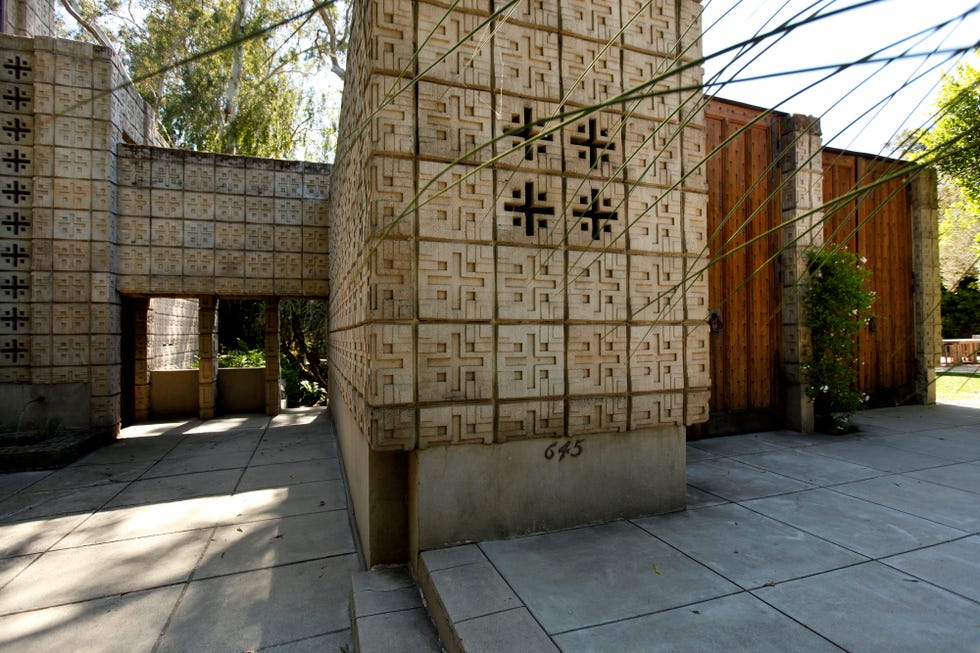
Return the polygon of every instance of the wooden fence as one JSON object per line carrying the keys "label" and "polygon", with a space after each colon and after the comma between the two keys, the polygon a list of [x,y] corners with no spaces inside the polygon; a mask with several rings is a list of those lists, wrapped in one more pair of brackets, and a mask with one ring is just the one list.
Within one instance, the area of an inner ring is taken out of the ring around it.
{"label": "wooden fence", "polygon": [[[781,176],[776,159],[780,114],[716,98],[708,105],[706,119],[708,152],[732,137],[722,150],[707,162],[709,193],[708,216],[712,265],[709,271],[709,304],[718,315],[711,339],[711,420],[691,433],[696,436],[781,427],[784,421],[784,379],[782,353],[782,290],[778,256],[780,239],[777,229],[781,221]],[[914,369],[914,333],[912,257],[912,214],[905,179],[895,179],[834,205],[823,225],[825,240],[843,244],[867,259],[877,299],[874,322],[859,337],[861,390],[872,396],[874,403],[887,404],[905,399],[912,393]],[[824,170],[824,201],[844,197],[857,186],[865,186],[894,170],[896,162],[839,150],[825,150],[822,155]],[[736,132],[751,124],[742,134]]]}

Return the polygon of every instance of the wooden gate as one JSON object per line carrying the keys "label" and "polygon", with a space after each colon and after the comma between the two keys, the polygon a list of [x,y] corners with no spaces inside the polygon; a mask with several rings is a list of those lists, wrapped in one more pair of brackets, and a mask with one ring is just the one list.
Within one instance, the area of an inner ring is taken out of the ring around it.
{"label": "wooden gate", "polygon": [[715,100],[706,108],[707,146],[709,152],[745,126],[753,123],[707,162],[709,247],[712,264],[709,270],[709,304],[714,318],[711,339],[711,421],[690,433],[695,437],[782,427],[783,421],[781,292],[776,255],[779,248],[779,232],[767,233],[780,225],[779,171],[774,159],[778,130],[776,114],[763,115],[760,109]]}
{"label": "wooden gate", "polygon": [[[853,199],[830,206],[824,226],[825,241],[843,244],[866,259],[871,273],[870,284],[878,296],[874,308],[875,318],[870,326],[863,328],[859,337],[859,388],[871,396],[871,405],[894,405],[911,397],[914,391],[914,335],[915,329],[913,295],[914,287],[912,249],[912,216],[906,179],[902,177],[887,181],[857,195]],[[826,149],[823,154],[825,200],[843,196],[853,189],[868,186],[894,172],[899,162],[848,152]]]}

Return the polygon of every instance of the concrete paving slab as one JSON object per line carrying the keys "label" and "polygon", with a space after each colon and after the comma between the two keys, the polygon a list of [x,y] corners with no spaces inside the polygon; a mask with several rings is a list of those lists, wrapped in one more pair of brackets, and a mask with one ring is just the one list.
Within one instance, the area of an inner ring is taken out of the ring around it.
{"label": "concrete paving slab", "polygon": [[738,501],[787,493],[812,488],[812,485],[770,472],[730,459],[720,460],[714,459],[692,463],[687,466],[687,482],[691,486],[732,501]]}
{"label": "concrete paving slab", "polygon": [[502,541],[485,542],[479,546],[539,622],[549,634],[596,625],[719,596],[738,591],[738,587],[628,522],[614,522],[605,525]]}
{"label": "concrete paving slab", "polygon": [[486,559],[479,546],[470,544],[428,551],[422,553],[426,569],[430,572],[470,564],[482,562]]}
{"label": "concrete paving slab", "polygon": [[772,438],[762,434],[743,434],[705,439],[692,442],[689,446],[696,449],[719,456],[730,456],[775,450],[790,445],[780,443]]}
{"label": "concrete paving slab", "polygon": [[0,558],[11,557],[35,553],[42,553],[59,541],[83,522],[88,515],[82,514],[40,519],[30,519],[26,521],[12,521],[0,524]]}
{"label": "concrete paving slab", "polygon": [[13,494],[29,487],[52,473],[50,470],[44,471],[20,472],[0,474],[0,498],[5,498]]}
{"label": "concrete paving slab", "polygon": [[716,458],[721,455],[701,449],[689,444],[686,447],[686,459],[687,463],[695,462],[712,458]]}
{"label": "concrete paving slab", "polygon": [[220,527],[212,535],[207,549],[194,575],[197,579],[306,561],[355,552],[355,548],[348,524],[347,511],[338,510],[257,522],[252,522]]}
{"label": "concrete paving slab", "polygon": [[237,415],[224,415],[219,418],[196,423],[190,428],[186,429],[186,433],[190,435],[229,431],[244,432],[251,430],[267,428],[271,420],[270,416],[254,413]]}
{"label": "concrete paving slab", "polygon": [[464,565],[429,571],[432,584],[436,588],[445,608],[449,620],[454,623],[472,618],[519,607],[521,602],[494,567],[485,560]]}
{"label": "concrete paving slab", "polygon": [[68,488],[43,492],[20,492],[0,502],[0,520],[22,520],[43,518],[66,515],[91,514],[103,506],[123,489],[124,485],[101,485],[103,486],[86,487],[75,490]]}
{"label": "concrete paving slab", "polygon": [[134,462],[76,465],[71,465],[63,469],[56,470],[30,487],[30,491],[40,491],[83,488],[97,485],[116,484],[122,489],[121,484],[133,481],[140,477],[153,463],[146,461],[136,461]]}
{"label": "concrete paving slab", "polygon": [[521,607],[468,620],[454,625],[462,649],[470,653],[492,653],[502,651],[520,651],[524,653],[558,653],[558,649],[526,608]]}
{"label": "concrete paving slab", "polygon": [[332,429],[332,423],[322,407],[296,407],[272,417],[269,423],[269,428],[295,427],[312,424],[318,422],[328,426]]}
{"label": "concrete paving slab", "polygon": [[892,475],[838,486],[833,489],[845,494],[863,499],[968,532],[980,532],[980,499],[973,493],[901,475]]}
{"label": "concrete paving slab", "polygon": [[8,558],[0,558],[0,589],[13,579],[29,565],[38,558],[40,554],[27,555]]}
{"label": "concrete paving slab", "polygon": [[897,448],[922,453],[955,462],[967,462],[980,460],[980,428],[972,427],[958,427],[939,430],[893,436],[886,441],[888,445]]}
{"label": "concrete paving slab", "polygon": [[250,451],[235,452],[207,455],[191,454],[184,457],[165,458],[152,466],[141,476],[141,480],[194,473],[230,469],[243,469],[248,463],[252,456]]}
{"label": "concrete paving slab", "polygon": [[346,492],[342,480],[303,483],[291,486],[238,492],[234,497],[235,505],[233,514],[238,516],[239,521],[255,521],[323,511],[346,509]]}
{"label": "concrete paving slab", "polygon": [[229,494],[233,491],[241,475],[241,471],[233,469],[188,474],[150,479],[133,482],[107,505],[108,508],[137,505],[157,504],[163,502],[174,501],[203,496]]}
{"label": "concrete paving slab", "polygon": [[727,579],[746,589],[818,573],[866,561],[867,558],[734,504],[727,504],[698,510],[632,521],[638,526],[687,554]]}
{"label": "concrete paving slab", "polygon": [[852,423],[859,425],[864,430],[871,430],[875,428],[892,432],[903,432],[922,431],[936,428],[937,425],[950,426],[966,426],[980,424],[980,412],[973,408],[939,404],[934,405],[911,405],[862,411],[852,416]]}
{"label": "concrete paving slab", "polygon": [[154,463],[163,458],[181,442],[182,437],[161,436],[160,438],[120,439],[108,445],[89,454],[75,462],[73,466],[100,465],[118,463],[126,463],[147,462]]}
{"label": "concrete paving slab", "polygon": [[797,493],[743,502],[745,507],[872,558],[887,556],[959,538],[968,533],[877,504],[826,489],[816,489]]}
{"label": "concrete paving slab", "polygon": [[887,473],[864,466],[810,453],[807,449],[795,448],[734,457],[735,460],[772,472],[814,485],[827,485],[865,479],[881,475]]}
{"label": "concrete paving slab", "polygon": [[839,652],[839,648],[747,593],[743,593],[610,624],[561,634],[553,638],[564,653],[600,653],[610,651],[635,651],[672,653],[716,651],[754,653],[782,653],[789,651],[808,653]]}
{"label": "concrete paving slab", "polygon": [[253,460],[254,464],[260,465],[280,463],[286,463],[316,459],[331,458],[339,456],[336,442],[329,441],[301,444],[270,442],[264,440],[255,451]]}
{"label": "concrete paving slab", "polygon": [[904,472],[947,464],[948,460],[934,456],[888,446],[888,437],[878,440],[848,440],[835,443],[815,446],[808,449],[809,453],[821,455],[887,472]]}
{"label": "concrete paving slab", "polygon": [[[135,651],[151,651],[181,591],[180,585],[150,590],[133,592],[124,595],[65,605],[0,617],[0,648],[6,653],[36,653],[40,651],[63,651],[101,653],[131,653]],[[113,636],[119,633],[126,633],[125,637]]]}
{"label": "concrete paving slab", "polygon": [[207,433],[200,435],[190,435],[183,440],[168,453],[164,458],[185,458],[190,456],[235,454],[244,452],[253,453],[262,437],[263,430],[253,429],[254,430],[211,433]]}
{"label": "concrete paving slab", "polygon": [[883,559],[885,564],[927,581],[980,603],[980,536],[974,536]]}
{"label": "concrete paving slab", "polygon": [[728,503],[727,499],[721,498],[688,485],[686,488],[686,506],[688,510],[693,510],[709,506]]}
{"label": "concrete paving slab", "polygon": [[244,473],[238,486],[238,491],[242,492],[251,490],[290,486],[302,483],[335,480],[342,478],[342,473],[338,458],[327,458],[275,464],[258,464],[257,460]]}
{"label": "concrete paving slab", "polygon": [[876,562],[869,563],[756,590],[755,595],[848,651],[859,653],[865,651],[974,651],[978,641],[978,620],[980,609],[972,602]]}
{"label": "concrete paving slab", "polygon": [[241,521],[238,511],[240,504],[233,496],[206,497],[154,504],[131,506],[101,510],[86,520],[58,543],[58,548],[64,548],[138,538],[148,536],[202,529]]}
{"label": "concrete paving slab", "polygon": [[409,609],[357,618],[358,653],[423,653],[428,652],[437,653],[442,650],[426,610],[422,606]]}
{"label": "concrete paving slab", "polygon": [[906,473],[904,476],[915,478],[973,493],[980,494],[980,469],[975,465],[967,463],[960,463],[952,465]]}
{"label": "concrete paving slab", "polygon": [[349,606],[350,574],[359,568],[356,555],[346,555],[326,559],[195,581],[190,583],[159,643],[158,652],[253,650],[293,642],[318,635],[337,632],[350,627]]}
{"label": "concrete paving slab", "polygon": [[0,614],[18,612],[168,585],[187,580],[207,542],[209,531],[203,530],[174,534],[170,534],[76,548],[48,551],[0,591]]}
{"label": "concrete paving slab", "polygon": [[263,653],[350,653],[354,651],[352,640],[352,632],[348,629],[340,631],[306,638],[282,644],[264,647],[259,650]]}

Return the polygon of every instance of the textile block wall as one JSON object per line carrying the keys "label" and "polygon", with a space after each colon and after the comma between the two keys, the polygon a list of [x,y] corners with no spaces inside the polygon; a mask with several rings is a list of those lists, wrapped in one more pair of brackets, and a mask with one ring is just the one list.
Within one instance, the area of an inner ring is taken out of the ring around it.
{"label": "textile block wall", "polygon": [[[107,50],[87,44],[45,37],[27,38],[0,36],[0,231],[4,238],[0,261],[0,381],[9,400],[18,403],[27,398],[26,392],[50,395],[50,409],[64,411],[65,424],[111,426],[118,423],[120,395],[119,346],[121,312],[114,274],[117,249],[115,144],[124,141],[160,143],[151,116],[131,85],[126,85],[120,62]],[[75,396],[89,397],[85,406],[55,400],[59,391]]]}
{"label": "textile block wall", "polygon": [[[691,0],[565,0],[548,4],[523,0],[500,11],[488,0],[458,2],[377,0],[356,5],[333,187],[330,252],[330,358],[333,389],[374,449],[406,450],[444,444],[592,435],[703,421],[707,417],[708,373],[705,278],[706,184],[696,164],[705,153],[700,93],[678,89],[699,83],[700,69],[669,72],[699,56],[699,4]],[[643,83],[648,90],[631,100],[622,95]]]}

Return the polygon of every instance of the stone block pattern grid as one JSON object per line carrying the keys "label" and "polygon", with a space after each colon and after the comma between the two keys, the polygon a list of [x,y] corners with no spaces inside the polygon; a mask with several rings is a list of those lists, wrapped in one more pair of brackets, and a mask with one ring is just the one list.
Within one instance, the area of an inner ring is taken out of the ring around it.
{"label": "stone block pattern grid", "polygon": [[[630,106],[616,105],[585,114],[558,130],[550,117],[563,102],[567,111],[605,100],[670,67],[680,37],[684,62],[696,57],[698,3],[663,0],[567,0],[549,5],[521,1],[505,15],[493,15],[488,1],[403,3],[381,0],[356,5],[338,154],[334,170],[329,260],[331,299],[329,363],[335,390],[375,449],[409,449],[445,444],[578,436],[703,421],[707,414],[706,280],[684,284],[687,271],[698,269],[703,247],[706,191],[701,177],[687,175],[704,150],[697,95],[680,95],[681,79],[665,81],[658,96]],[[415,89],[407,80],[415,74],[422,80]],[[678,127],[690,115],[693,128]]]}
{"label": "stone block pattern grid", "polygon": [[149,112],[133,88],[122,84],[124,66],[109,50],[87,44],[41,36],[31,39],[2,36],[0,40],[0,198],[0,232],[4,238],[0,254],[0,383],[29,383],[35,386],[88,383],[91,395],[89,418],[91,425],[110,426],[118,423],[121,386],[118,357],[121,314],[113,262],[118,254],[119,228],[114,214],[117,198],[114,145],[124,140],[163,144]]}
{"label": "stone block pattern grid", "polygon": [[191,152],[152,147],[122,145],[118,151],[119,217],[119,291],[134,294],[314,297],[326,297],[328,241],[326,203],[329,192],[329,165],[269,160]]}

